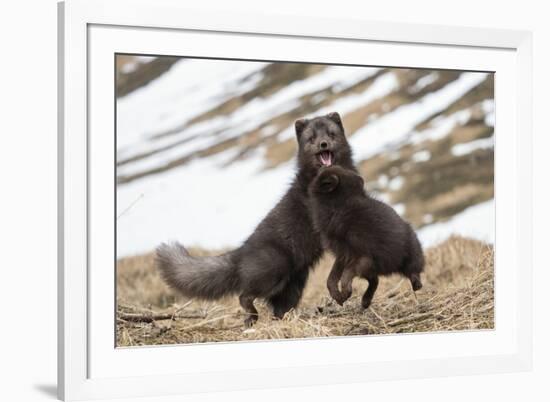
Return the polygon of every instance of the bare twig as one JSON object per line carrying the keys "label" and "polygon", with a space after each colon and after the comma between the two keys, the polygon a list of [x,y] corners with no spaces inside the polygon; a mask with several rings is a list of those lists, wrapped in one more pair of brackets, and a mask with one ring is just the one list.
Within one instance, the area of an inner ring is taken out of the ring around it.
{"label": "bare twig", "polygon": [[132,322],[141,322],[150,323],[154,321],[163,320],[188,319],[192,319],[205,318],[204,314],[197,314],[179,315],[172,313],[130,313],[118,312],[117,318],[125,321]]}
{"label": "bare twig", "polygon": [[419,314],[415,315],[412,315],[392,321],[387,324],[389,326],[396,326],[412,322],[417,322],[426,318],[434,317],[435,316],[432,312],[428,312],[428,313]]}
{"label": "bare twig", "polygon": [[144,197],[144,194],[142,193],[125,209],[117,216],[117,220],[121,217],[133,207],[138,201]]}
{"label": "bare twig", "polygon": [[215,317],[211,319],[203,321],[200,322],[186,327],[181,329],[181,331],[187,331],[187,330],[195,328],[200,327],[207,324],[221,320],[227,318],[235,316],[231,314],[227,314],[229,315],[224,315],[219,317]]}

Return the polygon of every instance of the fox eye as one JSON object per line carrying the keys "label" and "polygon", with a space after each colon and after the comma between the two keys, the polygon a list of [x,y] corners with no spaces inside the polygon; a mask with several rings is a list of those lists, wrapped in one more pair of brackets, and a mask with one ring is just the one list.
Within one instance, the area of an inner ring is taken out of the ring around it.
{"label": "fox eye", "polygon": [[328,136],[332,139],[336,138],[335,137],[335,133],[333,131],[329,131],[328,134]]}

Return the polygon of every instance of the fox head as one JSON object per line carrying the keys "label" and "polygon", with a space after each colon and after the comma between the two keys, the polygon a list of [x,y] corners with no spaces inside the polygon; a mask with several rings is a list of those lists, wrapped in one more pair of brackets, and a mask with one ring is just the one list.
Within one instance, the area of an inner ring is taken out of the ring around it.
{"label": "fox head", "polygon": [[329,166],[331,167],[322,168],[316,177],[312,182],[309,190],[312,195],[321,196],[333,196],[337,195],[350,196],[356,194],[364,194],[364,182],[361,176],[353,171],[344,168],[340,166]]}
{"label": "fox head", "polygon": [[295,128],[299,149],[298,156],[301,166],[318,168],[336,165],[348,166],[352,165],[351,156],[351,149],[347,141],[342,121],[338,113],[333,112],[324,116],[320,116],[310,119],[300,119],[295,122]]}

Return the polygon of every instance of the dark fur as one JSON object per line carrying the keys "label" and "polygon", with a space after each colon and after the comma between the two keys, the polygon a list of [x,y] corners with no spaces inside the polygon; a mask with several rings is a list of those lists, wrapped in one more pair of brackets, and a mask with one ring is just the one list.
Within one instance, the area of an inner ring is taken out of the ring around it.
{"label": "dark fur", "polygon": [[[351,296],[351,282],[356,275],[369,280],[369,286],[362,299],[363,308],[368,308],[378,285],[378,276],[398,273],[410,279],[414,291],[422,287],[420,275],[424,267],[424,259],[421,246],[413,229],[388,205],[370,196],[365,192],[362,178],[356,173],[337,166],[333,166],[321,170],[310,186],[310,190],[313,220],[327,246],[337,257],[328,279],[327,285],[332,296],[340,305]],[[340,278],[342,290],[337,289]]]}
{"label": "dark fur", "polygon": [[318,154],[322,149],[332,151],[334,163],[355,171],[352,161],[351,150],[345,136],[341,120],[337,112],[325,116],[298,120],[295,125],[298,143],[298,172],[287,193],[262,221],[240,248],[220,256],[199,258],[190,256],[184,247],[178,244],[169,245],[163,244],[157,248],[157,260],[160,271],[165,281],[189,298],[216,299],[228,294],[239,294],[240,303],[248,314],[245,324],[251,326],[257,319],[258,313],[253,304],[255,298],[265,298],[272,307],[274,315],[279,318],[298,304],[310,270],[323,254],[320,235],[313,225],[310,212],[308,187],[322,166]]}

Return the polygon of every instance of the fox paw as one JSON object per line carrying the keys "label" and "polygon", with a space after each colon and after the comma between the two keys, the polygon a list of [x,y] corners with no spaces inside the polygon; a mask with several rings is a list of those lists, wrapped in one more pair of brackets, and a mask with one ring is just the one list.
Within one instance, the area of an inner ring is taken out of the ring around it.
{"label": "fox paw", "polygon": [[244,324],[245,328],[250,328],[257,322],[258,318],[258,316],[256,315],[251,315],[244,320]]}
{"label": "fox paw", "polygon": [[363,310],[367,310],[371,304],[371,301],[362,301],[362,306]]}

